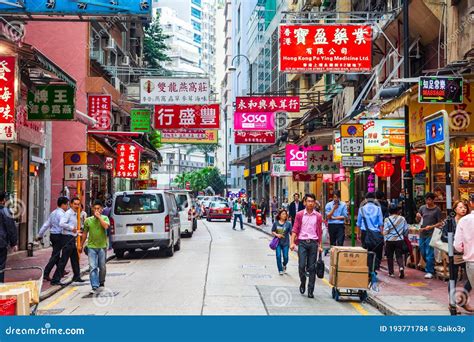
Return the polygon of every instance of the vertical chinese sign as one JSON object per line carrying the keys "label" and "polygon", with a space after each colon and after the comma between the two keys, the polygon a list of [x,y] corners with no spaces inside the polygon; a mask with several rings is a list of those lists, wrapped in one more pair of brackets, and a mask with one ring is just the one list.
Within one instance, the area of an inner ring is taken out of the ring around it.
{"label": "vertical chinese sign", "polygon": [[150,132],[151,126],[151,111],[148,109],[132,109],[131,112],[131,132]]}
{"label": "vertical chinese sign", "polygon": [[38,86],[28,92],[27,102],[28,112],[28,120],[32,121],[37,120],[70,120],[74,119],[75,105],[75,90],[73,87],[66,85],[49,85],[45,86]]}
{"label": "vertical chinese sign", "polygon": [[88,95],[88,116],[96,120],[96,124],[91,128],[94,130],[111,130],[111,121],[112,99],[111,95]]}
{"label": "vertical chinese sign", "polygon": [[369,72],[371,68],[372,44],[372,27],[367,25],[329,24],[327,25],[280,25],[279,33],[280,45],[280,71],[285,72]]}
{"label": "vertical chinese sign", "polygon": [[139,172],[140,155],[137,146],[129,144],[117,144],[117,151],[116,176],[114,177],[121,178],[138,178]]}
{"label": "vertical chinese sign", "polygon": [[16,64],[16,58],[12,56],[0,56],[0,141],[11,141],[16,139],[15,124],[15,86]]}

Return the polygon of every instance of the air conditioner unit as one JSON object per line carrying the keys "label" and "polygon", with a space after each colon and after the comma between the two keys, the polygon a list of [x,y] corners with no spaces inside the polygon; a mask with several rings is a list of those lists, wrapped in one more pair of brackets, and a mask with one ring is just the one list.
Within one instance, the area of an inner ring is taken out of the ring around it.
{"label": "air conditioner unit", "polygon": [[128,56],[124,56],[122,60],[122,65],[125,66],[129,66],[130,64],[130,57]]}
{"label": "air conditioner unit", "polygon": [[104,48],[106,50],[115,50],[116,48],[116,43],[114,39],[113,38],[109,38],[107,44]]}

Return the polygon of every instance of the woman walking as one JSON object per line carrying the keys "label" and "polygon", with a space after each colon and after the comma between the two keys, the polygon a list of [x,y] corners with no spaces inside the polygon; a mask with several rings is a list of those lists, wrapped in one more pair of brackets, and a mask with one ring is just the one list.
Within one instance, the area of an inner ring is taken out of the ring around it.
{"label": "woman walking", "polygon": [[389,209],[389,217],[385,218],[383,232],[385,243],[385,248],[387,259],[389,275],[390,277],[394,277],[394,254],[399,268],[399,275],[400,279],[404,279],[404,254],[403,250],[405,242],[404,238],[408,233],[408,225],[404,217],[400,216],[401,208],[393,204]]}
{"label": "woman walking", "polygon": [[[453,206],[455,215],[453,222],[454,234],[456,233],[456,228],[460,220],[468,214],[469,214],[469,209],[466,203],[460,201],[456,201]],[[454,253],[454,272],[455,285],[456,285],[458,278],[460,270],[464,270],[464,274],[466,274],[466,263],[463,258],[463,254],[455,250]],[[470,306],[467,300],[461,300],[463,301],[458,305],[469,312],[474,312],[474,308]],[[464,292],[467,299],[470,292],[471,292],[472,288],[469,278],[464,285]],[[443,233],[441,239],[444,242],[448,242],[447,235],[448,237],[448,227],[447,222],[443,228]]]}
{"label": "woman walking", "polygon": [[[285,209],[281,209],[278,213],[275,221],[272,228],[272,233],[275,237],[279,238],[279,243],[276,249],[276,257],[278,270],[280,275],[286,274],[286,267],[288,263],[289,257],[290,233],[291,235],[292,226],[288,219],[288,213]],[[282,255],[283,257],[283,264],[282,261]]]}

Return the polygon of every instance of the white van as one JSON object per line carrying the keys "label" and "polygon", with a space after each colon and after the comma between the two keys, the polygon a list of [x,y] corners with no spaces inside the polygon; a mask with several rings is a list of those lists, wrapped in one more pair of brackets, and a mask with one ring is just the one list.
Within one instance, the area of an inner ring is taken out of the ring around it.
{"label": "white van", "polygon": [[182,236],[192,237],[193,233],[197,228],[197,218],[192,195],[190,191],[184,190],[173,190],[169,192],[171,192],[175,195],[178,206],[180,210],[181,232]]}
{"label": "white van", "polygon": [[180,218],[179,211],[174,194],[160,190],[146,190],[142,191],[132,191],[118,192],[114,194],[111,217],[112,246],[117,258],[123,258],[125,251],[133,252],[136,249],[146,250],[150,248],[159,247],[169,257],[173,256],[174,252],[180,250]]}

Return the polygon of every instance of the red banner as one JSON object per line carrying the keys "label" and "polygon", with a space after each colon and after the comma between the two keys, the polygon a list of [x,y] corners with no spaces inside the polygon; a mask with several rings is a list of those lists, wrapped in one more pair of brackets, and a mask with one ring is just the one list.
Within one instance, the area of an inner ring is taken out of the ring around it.
{"label": "red banner", "polygon": [[300,182],[305,182],[316,181],[318,177],[318,175],[316,174],[312,174],[297,172],[293,172],[293,181]]}
{"label": "red banner", "polygon": [[112,99],[111,95],[88,95],[88,116],[96,120],[97,122],[93,127],[94,130],[111,130],[111,119]]}
{"label": "red banner", "polygon": [[15,82],[16,62],[16,58],[12,56],[0,56],[0,141],[10,141],[16,139],[15,120]]}
{"label": "red banner", "polygon": [[117,153],[118,157],[116,165],[116,173],[115,177],[120,178],[138,178],[139,165],[140,159],[139,151],[137,146],[129,144],[117,144]]}
{"label": "red banner", "polygon": [[279,111],[290,112],[300,112],[300,100],[299,96],[280,96],[276,97],[258,96],[250,96],[246,97],[236,97],[236,112],[275,112]]}
{"label": "red banner", "polygon": [[275,144],[276,140],[275,132],[271,131],[234,131],[234,144],[244,144],[248,145],[255,144],[261,145],[268,144],[270,145]]}
{"label": "red banner", "polygon": [[280,43],[280,71],[287,72],[367,72],[371,70],[372,39],[371,40],[372,32],[371,26],[363,25],[347,25],[330,24],[326,25],[280,25],[279,35]]}
{"label": "red banner", "polygon": [[219,104],[212,104],[210,105],[155,105],[155,119],[154,125],[155,129],[169,129],[184,128],[215,129],[220,127],[220,108]]}

